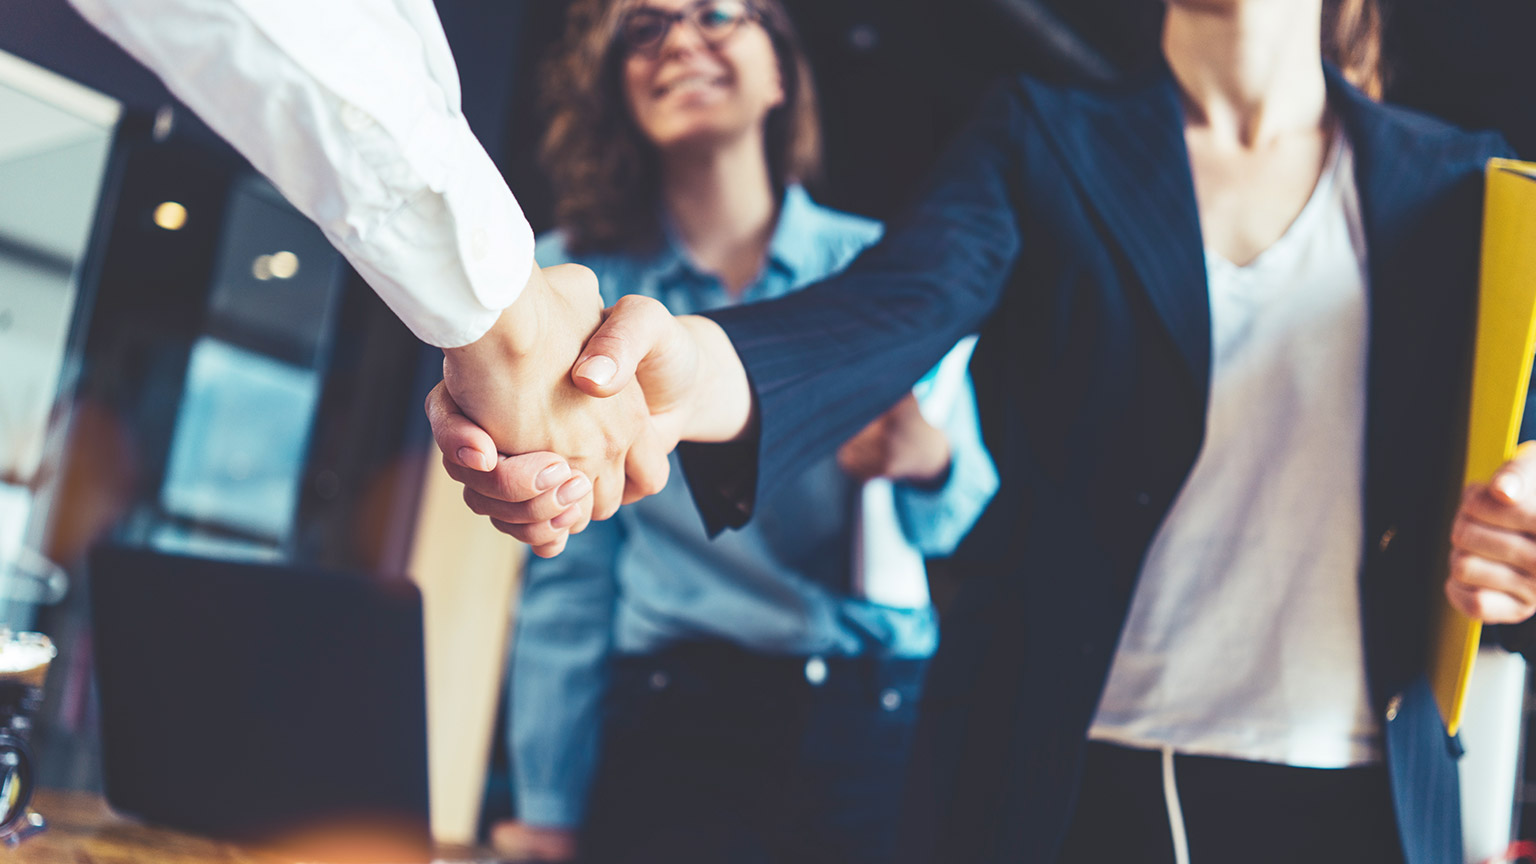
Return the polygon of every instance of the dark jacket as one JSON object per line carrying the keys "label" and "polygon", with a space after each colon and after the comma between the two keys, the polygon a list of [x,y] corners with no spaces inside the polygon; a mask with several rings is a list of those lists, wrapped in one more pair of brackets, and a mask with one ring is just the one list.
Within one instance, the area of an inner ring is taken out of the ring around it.
{"label": "dark jacket", "polygon": [[[913,821],[918,858],[946,863],[1054,861],[1073,807],[1082,751],[1146,551],[1201,448],[1209,389],[1211,332],[1203,249],[1176,84],[1163,72],[1113,90],[1069,89],[1020,78],[999,89],[945,158],[918,204],[842,276],[779,303],[718,313],[753,382],[760,409],[758,437],[745,448],[693,448],[684,458],[700,509],[715,527],[743,520],[755,492],[834,448],[896,399],[964,333],[981,329],[974,365],[985,436],[1003,479],[1001,492],[961,551],[967,574],[929,678]],[[1464,133],[1429,118],[1370,101],[1329,69],[1329,98],[1353,147],[1370,260],[1365,539],[1360,578],[1370,695],[1382,723],[1399,825],[1411,864],[1441,864],[1462,858],[1454,743],[1445,735],[1425,679],[1427,632],[1445,572],[1445,540],[1460,469],[1462,425],[1480,235],[1483,164],[1507,150],[1496,135]]]}

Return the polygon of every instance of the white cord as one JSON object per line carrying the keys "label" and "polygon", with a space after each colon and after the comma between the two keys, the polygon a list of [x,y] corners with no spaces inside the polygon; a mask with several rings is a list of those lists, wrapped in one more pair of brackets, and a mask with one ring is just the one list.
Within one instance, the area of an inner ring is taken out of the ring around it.
{"label": "white cord", "polygon": [[1176,864],[1189,864],[1188,842],[1174,770],[1174,750],[1170,747],[1163,747],[1161,751],[1163,788]]}

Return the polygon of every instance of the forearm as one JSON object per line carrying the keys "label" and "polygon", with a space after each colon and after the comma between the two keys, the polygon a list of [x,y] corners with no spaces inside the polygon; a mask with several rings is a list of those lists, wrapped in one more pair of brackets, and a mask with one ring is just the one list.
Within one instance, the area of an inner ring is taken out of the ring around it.
{"label": "forearm", "polygon": [[[977,329],[999,300],[1022,247],[1015,210],[1022,167],[1019,142],[1026,119],[1021,93],[1007,87],[988,99],[974,124],[947,153],[918,204],[889,228],[884,238],[837,278],[761,305],[728,308],[708,313],[729,335],[754,394],[753,452],[728,478],[692,459],[684,459],[691,486],[710,527],[740,523],[756,499],[801,467],[831,453],[906,393],[958,340]],[[724,500],[715,489],[739,493],[740,500]]]}
{"label": "forearm", "polygon": [[516,297],[532,260],[533,235],[517,203],[461,113],[457,75],[430,0],[330,0],[318,5],[300,0],[71,0],[81,14],[162,79],[170,90],[246,158],[304,215],[313,220],[395,313],[424,341],[440,346],[462,345],[477,340]]}

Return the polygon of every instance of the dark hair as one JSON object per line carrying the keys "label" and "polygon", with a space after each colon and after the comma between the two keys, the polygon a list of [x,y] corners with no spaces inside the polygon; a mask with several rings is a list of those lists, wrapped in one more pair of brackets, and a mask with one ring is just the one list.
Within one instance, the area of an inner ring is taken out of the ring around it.
{"label": "dark hair", "polygon": [[1381,100],[1386,82],[1386,70],[1383,58],[1383,14],[1378,0],[1323,0],[1322,47],[1324,57],[1339,68],[1347,80],[1375,99]]}
{"label": "dark hair", "polygon": [[[556,224],[566,232],[567,248],[574,253],[641,250],[660,238],[660,167],[655,149],[635,125],[626,98],[621,74],[626,56],[617,36],[624,16],[639,0],[576,0],[570,8],[564,43],[545,69],[544,93],[551,115],[541,151],[555,194]],[[815,179],[820,167],[820,131],[811,72],[788,15],[778,0],[749,0],[758,22],[769,35],[778,62],[785,100],[768,114],[765,127],[765,148],[771,179],[778,191],[791,183]]]}

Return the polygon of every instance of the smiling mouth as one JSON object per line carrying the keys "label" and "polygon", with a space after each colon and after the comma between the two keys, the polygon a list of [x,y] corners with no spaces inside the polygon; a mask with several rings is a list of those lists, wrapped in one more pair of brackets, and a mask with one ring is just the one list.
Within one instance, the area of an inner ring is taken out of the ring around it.
{"label": "smiling mouth", "polygon": [[711,87],[724,87],[728,82],[726,76],[719,76],[703,74],[694,74],[680,77],[657,87],[653,94],[655,98],[660,98],[678,90],[689,89],[701,89]]}

